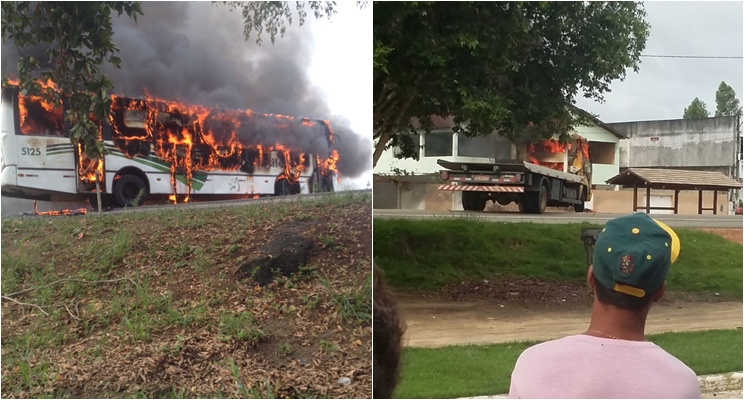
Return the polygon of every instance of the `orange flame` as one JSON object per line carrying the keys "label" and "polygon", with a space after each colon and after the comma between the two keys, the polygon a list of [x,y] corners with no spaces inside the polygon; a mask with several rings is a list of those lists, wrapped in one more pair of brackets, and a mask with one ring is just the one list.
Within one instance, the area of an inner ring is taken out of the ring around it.
{"label": "orange flame", "polygon": [[57,211],[53,210],[51,211],[39,212],[37,208],[37,203],[35,199],[33,208],[36,215],[42,216],[46,215],[53,216],[59,216],[68,215],[66,216],[74,215],[87,214],[88,209],[84,208],[74,209],[66,209]]}
{"label": "orange flame", "polygon": [[[280,132],[291,129],[319,129],[328,128],[327,139],[332,146],[332,133],[327,122],[320,124],[313,120],[275,114],[261,114],[250,110],[242,111],[232,111],[213,109],[155,98],[148,95],[145,100],[137,100],[114,96],[110,120],[115,144],[128,156],[149,156],[150,150],[146,143],[153,143],[153,151],[160,158],[170,163],[173,193],[177,194],[176,174],[185,175],[188,188],[187,198],[191,192],[193,175],[196,171],[225,170],[240,170],[251,175],[256,168],[267,168],[271,166],[270,151],[280,152],[280,163],[284,171],[277,179],[285,179],[291,184],[295,184],[309,167],[309,160],[303,150],[290,148],[278,142],[266,143],[249,137],[244,133],[255,134],[252,130],[276,129]],[[334,150],[327,160],[317,159],[322,175],[335,171],[339,154]]]}
{"label": "orange flame", "polygon": [[[20,119],[19,123],[22,134],[37,134],[41,133],[61,135],[64,129],[63,118],[63,110],[61,104],[52,104],[46,101],[40,96],[19,96],[18,99]],[[42,89],[55,88],[54,84],[50,79],[46,82],[40,82]],[[19,80],[9,80],[9,84],[19,86]]]}
{"label": "orange flame", "polygon": [[557,154],[566,152],[566,145],[557,140],[549,139],[547,140],[543,140],[534,145],[534,143],[527,146],[527,161],[531,163],[559,171],[564,171],[564,162],[558,162],[541,160],[539,156],[541,154]]}
{"label": "orange flame", "polygon": [[[285,179],[291,184],[297,183],[302,173],[310,167],[310,160],[303,149],[290,148],[280,142],[282,133],[292,129],[315,130],[325,134],[329,146],[333,147],[333,134],[328,121],[319,121],[276,114],[261,114],[251,110],[239,111],[220,110],[159,99],[146,94],[144,100],[130,99],[112,95],[112,106],[109,120],[115,145],[125,154],[130,157],[138,156],[149,157],[151,152],[171,165],[172,202],[178,200],[176,175],[185,175],[188,191],[183,201],[188,201],[192,188],[191,182],[196,171],[225,170],[229,171],[240,170],[251,176],[256,168],[270,168],[272,161],[270,154],[273,150],[281,154],[279,162],[284,171],[277,179]],[[21,131],[25,134],[41,133],[64,130],[62,107],[46,103],[39,96],[19,97]],[[100,179],[104,180],[102,160],[89,160],[78,144],[79,177],[86,183],[96,182],[96,171],[100,172]],[[326,159],[316,156],[319,173],[325,176],[331,173],[337,173],[338,152],[334,149]],[[246,131],[250,133],[267,130],[279,130],[277,141],[268,143],[238,134]],[[53,82],[48,81],[43,88],[54,88]]]}

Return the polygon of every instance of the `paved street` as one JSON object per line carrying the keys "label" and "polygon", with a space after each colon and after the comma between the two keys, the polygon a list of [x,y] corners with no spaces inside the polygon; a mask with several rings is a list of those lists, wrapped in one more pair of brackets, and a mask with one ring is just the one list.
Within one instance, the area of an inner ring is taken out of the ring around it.
{"label": "paved street", "polygon": [[[493,213],[479,212],[451,211],[397,210],[374,209],[374,218],[430,219],[435,218],[474,218],[485,221],[494,222],[528,222],[551,223],[559,224],[589,222],[587,223],[603,224],[612,218],[616,218],[619,214],[602,214],[559,212],[550,212],[540,215],[521,214],[512,212]],[[727,216],[715,215],[667,215],[659,214],[653,216],[672,227],[705,228],[742,228],[743,220],[742,215]]]}

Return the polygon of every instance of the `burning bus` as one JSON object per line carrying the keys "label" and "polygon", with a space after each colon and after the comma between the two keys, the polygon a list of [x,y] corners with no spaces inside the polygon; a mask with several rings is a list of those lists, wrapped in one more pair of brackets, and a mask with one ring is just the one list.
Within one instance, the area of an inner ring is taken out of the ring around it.
{"label": "burning bus", "polygon": [[122,207],[141,205],[148,197],[166,197],[175,202],[186,202],[194,198],[216,199],[241,198],[333,191],[338,181],[336,166],[339,156],[333,145],[333,133],[328,121],[246,111],[228,110],[191,105],[150,97],[134,99],[114,95],[108,123],[99,123],[101,135],[108,153],[98,163],[88,159],[80,145],[71,145],[68,124],[63,119],[65,105],[58,107],[44,102],[40,97],[20,95],[17,89],[3,87],[0,141],[1,189],[4,196],[51,201],[88,199],[95,195],[97,178],[104,198]]}

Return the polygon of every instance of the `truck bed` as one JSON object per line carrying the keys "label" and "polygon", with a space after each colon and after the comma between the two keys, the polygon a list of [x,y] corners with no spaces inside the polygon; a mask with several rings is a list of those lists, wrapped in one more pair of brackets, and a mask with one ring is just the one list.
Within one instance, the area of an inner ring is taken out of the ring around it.
{"label": "truck bed", "polygon": [[475,172],[495,172],[494,167],[499,170],[511,172],[519,172],[524,173],[528,171],[530,172],[561,179],[571,182],[582,183],[582,178],[577,175],[552,169],[527,162],[520,162],[516,160],[508,160],[491,163],[461,162],[450,161],[439,159],[436,162],[442,167],[452,171]]}

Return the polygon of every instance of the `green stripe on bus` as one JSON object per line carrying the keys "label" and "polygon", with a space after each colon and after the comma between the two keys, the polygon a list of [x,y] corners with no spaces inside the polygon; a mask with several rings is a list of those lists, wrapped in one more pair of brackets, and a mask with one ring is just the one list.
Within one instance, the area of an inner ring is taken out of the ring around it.
{"label": "green stripe on bus", "polygon": [[[162,172],[170,174],[170,165],[159,160],[155,159],[151,156],[147,159],[137,157],[133,158],[128,157],[122,153],[113,151],[111,155],[127,159],[150,167]],[[192,188],[197,191],[202,189],[205,183],[208,173],[198,172],[192,176]],[[176,180],[187,186],[188,184],[186,177],[181,174],[176,174]]]}

